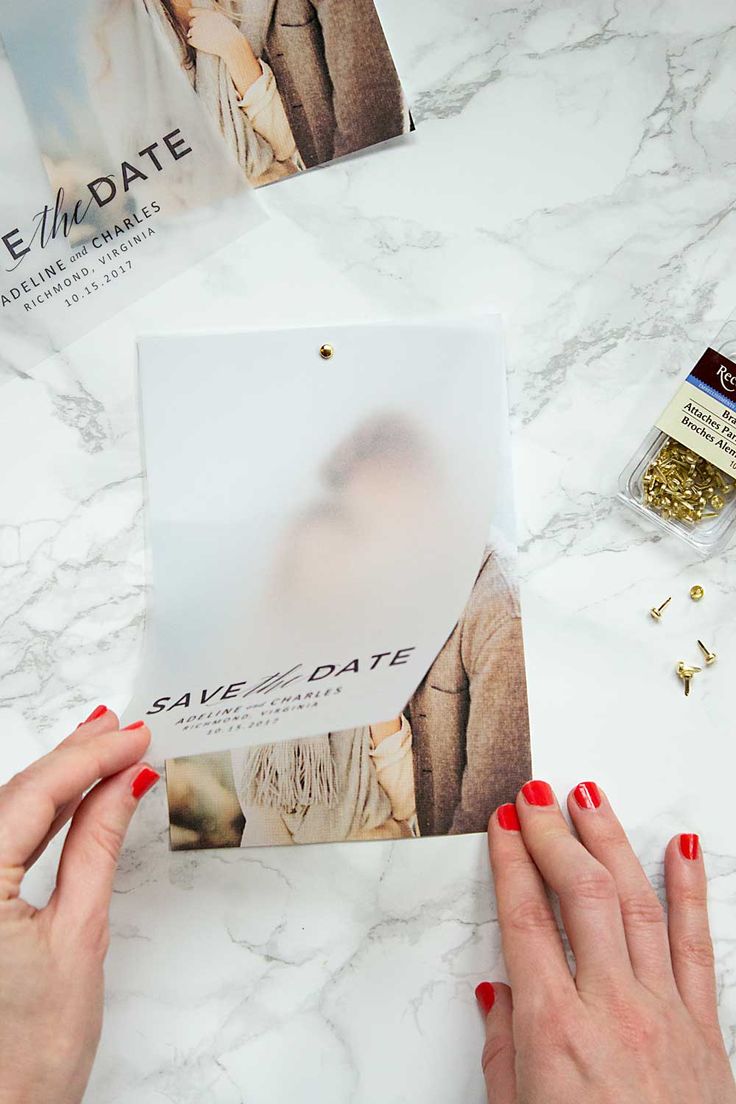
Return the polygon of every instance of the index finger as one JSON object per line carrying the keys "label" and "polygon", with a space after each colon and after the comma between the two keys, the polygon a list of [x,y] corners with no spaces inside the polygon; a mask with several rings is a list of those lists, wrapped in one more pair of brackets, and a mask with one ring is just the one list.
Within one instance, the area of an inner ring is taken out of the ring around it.
{"label": "index finger", "polygon": [[0,867],[11,868],[23,866],[46,838],[59,813],[68,803],[76,801],[95,783],[131,766],[142,757],[150,741],[150,731],[145,727],[119,731],[117,717],[109,712],[104,723],[99,721],[87,730],[81,729],[61,745],[28,767],[0,789]]}
{"label": "index finger", "polygon": [[571,997],[576,991],[565,955],[559,930],[540,875],[527,850],[521,831],[517,811],[514,805],[503,805],[492,816],[489,825],[489,849],[495,884],[504,956],[513,990],[521,1007],[527,994],[554,991],[559,993],[568,987]]}

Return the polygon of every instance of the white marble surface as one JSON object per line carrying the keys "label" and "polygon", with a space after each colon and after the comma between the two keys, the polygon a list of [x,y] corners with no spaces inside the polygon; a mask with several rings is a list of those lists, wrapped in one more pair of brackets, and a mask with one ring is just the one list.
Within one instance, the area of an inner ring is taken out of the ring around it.
{"label": "white marble surface", "polygon": [[[275,219],[28,374],[5,370],[0,405],[0,622],[1,774],[6,775],[49,746],[99,701],[120,709],[126,702],[143,627],[142,484],[134,384],[133,336],[143,330],[291,323],[499,309],[506,316],[517,469],[522,574],[536,771],[562,789],[591,776],[609,788],[655,881],[668,834],[695,829],[703,836],[710,871],[723,1022],[732,1051],[736,1047],[733,697],[728,689],[736,671],[736,583],[733,551],[702,566],[628,516],[614,499],[616,476],[690,364],[736,302],[734,266],[734,16],[726,0],[584,0],[510,5],[490,0],[384,0],[379,5],[420,126],[413,140],[272,188],[263,200]],[[148,798],[132,832],[115,890],[107,1020],[89,1104],[307,1104],[481,1104],[481,1024],[471,995],[476,981],[503,974],[482,837],[238,853],[168,854],[162,792]],[[722,657],[686,702],[672,673],[674,661],[692,656],[699,635]],[[44,898],[53,855],[28,880],[33,899]],[[647,608],[671,593],[676,596],[661,626],[646,618]],[[694,607],[686,593],[696,579],[706,586],[706,599]]]}

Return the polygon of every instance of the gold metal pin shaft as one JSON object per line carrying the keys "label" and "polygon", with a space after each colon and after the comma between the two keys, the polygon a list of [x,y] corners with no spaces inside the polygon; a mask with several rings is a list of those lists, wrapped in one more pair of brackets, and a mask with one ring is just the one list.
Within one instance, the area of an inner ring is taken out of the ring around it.
{"label": "gold metal pin shaft", "polygon": [[670,595],[659,607],[654,607],[649,611],[651,617],[657,621],[661,620],[662,613],[667,606],[671,602],[672,598]]}
{"label": "gold metal pin shaft", "polygon": [[678,676],[684,683],[685,696],[690,696],[691,683],[695,674],[701,672],[703,668],[692,666],[688,666],[683,661],[679,661],[676,670]]}

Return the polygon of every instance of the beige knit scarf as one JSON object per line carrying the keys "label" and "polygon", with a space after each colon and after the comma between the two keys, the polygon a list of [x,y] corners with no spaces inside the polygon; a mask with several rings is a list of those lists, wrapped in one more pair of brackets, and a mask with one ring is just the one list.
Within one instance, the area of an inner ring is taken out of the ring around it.
{"label": "beige knit scarf", "polygon": [[285,812],[292,812],[301,807],[324,806],[333,808],[337,799],[337,782],[329,735],[309,739],[289,741],[253,748],[244,755],[241,778],[236,780],[237,789],[245,804],[275,808]]}
{"label": "beige knit scarf", "polygon": [[[218,127],[228,147],[250,182],[262,181],[268,172],[277,168],[272,148],[251,126],[238,101],[238,95],[225,64],[220,58],[201,52],[197,56],[196,71],[188,71],[189,78],[208,114]],[[256,56],[261,56],[276,0],[254,0],[246,4],[231,0],[197,0],[197,7],[221,10],[238,25],[249,40]],[[153,22],[158,33],[166,39],[177,57],[181,54],[181,45],[159,0],[137,0]]]}

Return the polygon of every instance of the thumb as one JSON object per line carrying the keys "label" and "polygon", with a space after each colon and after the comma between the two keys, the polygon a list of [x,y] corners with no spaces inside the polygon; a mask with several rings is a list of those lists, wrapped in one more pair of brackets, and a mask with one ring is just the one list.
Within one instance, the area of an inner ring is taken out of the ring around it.
{"label": "thumb", "polygon": [[476,988],[476,997],[480,1007],[486,1018],[486,1038],[482,1056],[482,1064],[489,1104],[516,1104],[515,1052],[512,1025],[512,997],[510,988],[505,984],[483,982]]}
{"label": "thumb", "polygon": [[83,800],[74,816],[62,851],[55,892],[49,908],[56,916],[63,916],[64,930],[81,930],[88,937],[96,933],[105,950],[107,939],[107,922],[115,874],[123,842],[131,820],[140,800],[159,780],[160,775],[147,764],[138,764],[96,785]]}

